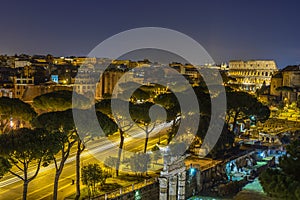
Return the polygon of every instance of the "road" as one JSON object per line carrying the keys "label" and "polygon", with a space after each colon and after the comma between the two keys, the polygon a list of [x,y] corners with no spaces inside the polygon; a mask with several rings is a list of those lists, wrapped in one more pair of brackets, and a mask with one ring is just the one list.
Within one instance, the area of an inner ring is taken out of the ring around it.
{"label": "road", "polygon": [[[27,196],[29,200],[48,199],[52,199],[53,185],[54,176],[55,172],[54,165],[50,164],[49,166],[41,169],[37,177],[33,181],[29,183],[28,192]],[[83,152],[81,156],[81,166],[91,163],[100,163],[96,158],[101,158],[102,160],[109,155],[115,156],[116,152],[115,145],[118,145],[118,139],[117,135],[112,136],[111,142],[105,141],[100,142],[95,140],[92,145],[89,146],[90,149]],[[71,184],[73,178],[75,181],[75,157],[74,152],[67,160],[59,181],[58,199],[63,199],[71,194],[75,193],[75,185]],[[19,179],[11,175],[9,175],[4,177],[0,183],[0,199],[3,200],[21,199],[22,196],[23,182]],[[129,137],[125,139],[126,158],[131,152],[135,152],[143,150],[144,144],[143,131],[137,129],[133,132],[131,132],[131,136],[135,137]],[[169,127],[171,125],[166,123],[161,125],[157,126],[156,131],[149,135],[156,136],[149,139],[148,146],[150,150],[158,141],[158,132],[161,132]],[[160,141],[166,140],[166,134],[162,135]],[[32,167],[30,173],[33,173],[34,167]]]}

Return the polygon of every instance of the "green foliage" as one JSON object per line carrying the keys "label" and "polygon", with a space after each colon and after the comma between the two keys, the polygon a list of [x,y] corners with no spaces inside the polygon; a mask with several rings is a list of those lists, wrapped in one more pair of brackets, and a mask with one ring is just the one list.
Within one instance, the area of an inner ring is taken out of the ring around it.
{"label": "green foliage", "polygon": [[179,109],[178,111],[180,111],[180,110],[180,106],[176,96],[174,93],[163,93],[165,94],[161,94],[157,96],[154,100],[155,103],[158,104],[162,105],[164,108],[168,110],[172,108],[176,108]]}
{"label": "green foliage", "polygon": [[[157,94],[167,90],[166,87],[158,84],[144,85],[134,82],[125,82],[127,83],[122,83],[119,85],[123,90],[123,94],[130,97],[132,102],[137,102],[137,100],[149,101],[153,98],[156,97]],[[134,90],[134,91],[132,94],[132,90]],[[127,100],[129,99],[125,99],[123,100]]]}
{"label": "green foliage", "polygon": [[211,101],[209,92],[205,86],[197,86],[199,87],[194,87],[193,89],[196,95],[198,100],[201,117],[206,115],[210,115],[211,113]]}
{"label": "green foliage", "polygon": [[24,162],[28,166],[32,162],[36,162],[40,161],[45,163],[49,163],[49,158],[53,154],[53,149],[56,145],[56,141],[52,134],[49,134],[46,130],[42,129],[34,129],[34,130],[26,128],[22,128],[15,131],[5,134],[0,135],[0,146],[2,147],[0,150],[0,154],[12,164],[16,164],[20,161]]}
{"label": "green foliage", "polygon": [[71,110],[52,112],[50,112],[39,115],[33,122],[33,124],[34,126],[39,128],[43,127],[47,130],[51,132],[55,131],[66,132],[71,131],[75,131],[76,128],[74,123],[72,110],[70,109]]}
{"label": "green foliage", "polygon": [[5,157],[0,157],[0,179],[10,170],[12,166],[7,159],[3,158]]}
{"label": "green foliage", "polygon": [[33,101],[33,107],[44,112],[59,111],[63,111],[72,108],[79,108],[84,109],[89,107],[90,105],[90,100],[84,96],[82,95],[76,94],[75,92],[64,90],[60,90],[62,91],[56,91],[49,93],[44,94],[34,98]]}
{"label": "green foliage", "polygon": [[299,168],[300,150],[299,141],[295,141],[287,147],[287,155],[282,157],[279,164],[280,169],[268,169],[260,175],[259,179],[265,192],[270,196],[275,198],[291,200],[300,199],[300,177]]}
{"label": "green foliage", "polygon": [[[132,103],[130,102],[119,99],[103,99],[95,104],[95,107],[96,111],[99,111],[113,119],[117,124],[119,120],[118,116],[122,116],[122,118],[122,120],[124,120],[123,117],[124,118],[123,114],[126,110],[125,106],[122,105],[128,105],[128,103],[130,108],[132,105]],[[113,104],[117,106],[117,109],[114,110],[114,113],[112,113],[112,101],[113,103]],[[114,117],[116,116],[118,117],[116,118]]]}
{"label": "green foliage", "polygon": [[228,124],[231,123],[233,124],[233,130],[236,135],[238,133],[237,128],[237,120],[239,119],[243,120],[245,119],[249,119],[250,116],[255,116],[256,120],[256,121],[260,121],[262,122],[266,121],[269,117],[270,116],[270,112],[269,108],[256,99],[255,96],[249,94],[245,92],[241,92],[230,91],[226,92],[227,100],[227,117],[226,115],[227,120],[226,121]]}
{"label": "green foliage", "polygon": [[185,143],[181,142],[179,143],[170,143],[169,146],[171,152],[173,157],[178,156],[182,156],[186,151],[188,147]]}
{"label": "green foliage", "polygon": [[100,101],[95,104],[95,108],[96,110],[101,112],[111,117],[112,119],[111,103],[111,99],[104,99]]}
{"label": "green foliage", "polygon": [[274,197],[281,199],[285,199],[290,200],[300,199],[298,195],[300,187],[300,183],[294,179],[290,176],[283,173],[282,171],[278,170],[270,169],[268,169],[260,175],[260,181],[264,190],[269,196]]}
{"label": "green foliage", "polygon": [[181,112],[180,105],[175,94],[173,93],[165,93],[157,96],[154,100],[155,104],[159,104],[160,105],[166,110],[167,116],[167,122],[172,122],[171,128],[169,129],[167,133],[168,135],[168,144],[176,134],[177,133],[181,117]]}
{"label": "green foliage", "polygon": [[102,186],[104,185],[107,178],[110,177],[110,174],[104,170],[98,165],[100,164],[89,164],[87,165],[82,167],[81,172],[82,175],[81,176],[82,183],[88,187],[89,196],[93,196],[96,194],[97,190],[97,185]]}
{"label": "green foliage", "polygon": [[[57,148],[58,142],[55,136],[49,133],[43,129],[34,129],[22,128],[15,131],[5,134],[0,134],[0,151],[1,161],[0,165],[6,166],[1,170],[1,174],[5,170],[10,172],[10,173],[23,181],[23,199],[26,199],[27,193],[27,188],[29,183],[37,176],[41,166],[47,166],[53,156],[53,155],[57,154],[59,149]],[[17,174],[10,170],[11,166],[17,167],[23,174]],[[29,168],[33,170],[33,174],[29,174]]]}
{"label": "green foliage", "polygon": [[[130,89],[124,90],[122,95],[125,95],[130,97],[130,101],[136,103],[138,101],[148,101],[150,98],[150,94],[139,88],[137,88],[132,94],[132,91]],[[125,99],[123,100],[127,100],[129,99]]]}
{"label": "green foliage", "polygon": [[224,197],[229,196],[233,196],[233,194],[237,194],[242,188],[242,187],[246,185],[247,181],[243,180],[239,180],[241,181],[233,181],[226,184],[221,184],[218,189],[219,193],[219,195]]}
{"label": "green foliage", "polygon": [[[96,116],[98,120],[90,120],[94,118],[93,114],[92,116],[90,110],[70,109],[69,110],[53,112],[45,113],[40,115],[34,120],[33,125],[36,127],[43,127],[50,131],[58,131],[72,134],[73,133],[80,132],[78,133],[83,139],[86,135],[88,137],[102,136],[98,129],[99,124],[106,136],[113,133],[117,131],[117,125],[106,115],[100,112],[96,112]],[[73,114],[81,115],[80,119],[83,120],[74,123]]]}
{"label": "green foliage", "polygon": [[110,156],[106,158],[104,162],[105,167],[109,168],[111,175],[112,173],[112,168],[113,168],[117,165],[118,159],[119,158],[115,157]]}
{"label": "green foliage", "polygon": [[100,126],[104,132],[105,136],[107,136],[111,134],[112,134],[118,130],[118,127],[116,123],[110,118],[106,115],[101,112],[96,112],[96,115]]}
{"label": "green foliage", "polygon": [[142,174],[147,172],[147,169],[149,166],[151,159],[149,154],[141,153],[137,153],[132,156],[131,156],[129,160],[130,166],[132,171],[136,173],[140,173]]}
{"label": "green foliage", "polygon": [[300,171],[299,173],[300,165],[300,141],[298,140],[291,142],[291,145],[287,146],[287,154],[280,158],[280,162],[279,166],[285,174],[287,174],[293,177],[296,181],[300,182]]}
{"label": "green foliage", "polygon": [[1,123],[1,131],[2,133],[6,132],[10,119],[12,119],[15,121],[21,121],[30,122],[35,118],[36,114],[33,108],[28,104],[20,100],[15,98],[1,97],[0,100],[0,113],[1,119],[0,117]]}
{"label": "green foliage", "polygon": [[210,154],[213,158],[218,158],[216,157],[224,156],[224,153],[232,148],[234,143],[235,136],[233,132],[229,131],[227,125],[225,124],[223,128],[222,132],[217,142],[211,151]]}
{"label": "green foliage", "polygon": [[162,156],[158,146],[154,146],[152,149],[152,160],[155,161],[156,164],[158,160],[162,158]]}
{"label": "green foliage", "polygon": [[151,123],[151,119],[149,115],[149,110],[152,105],[153,107],[153,103],[147,102],[146,103],[140,104],[131,105],[130,108],[130,114],[133,120],[139,123],[143,124],[147,124]]}
{"label": "green foliage", "polygon": [[[118,130],[118,127],[116,123],[110,118],[105,114],[101,113],[103,112],[96,111],[96,120],[94,120],[95,116],[95,114],[93,110],[72,109],[73,115],[73,116],[77,115],[80,116],[79,121],[77,118],[73,118],[76,120],[76,126],[77,132],[81,139],[85,139],[86,140],[90,138],[102,136],[106,136],[110,135],[114,133]],[[102,127],[101,128],[103,132],[100,131],[99,127]]]}
{"label": "green foliage", "polygon": [[164,88],[166,87],[158,84],[152,84],[150,85],[142,85],[139,89],[143,91],[149,95],[149,98],[152,98],[156,96],[157,92],[157,91],[162,90],[166,89]]}
{"label": "green foliage", "polygon": [[134,102],[138,101],[138,100],[142,101],[146,101],[150,99],[150,94],[139,88],[135,90],[131,97],[133,98]]}
{"label": "green foliage", "polygon": [[249,118],[250,115],[255,115],[258,120],[263,121],[267,120],[269,118],[270,112],[269,107],[265,106],[260,102],[253,96],[245,92],[228,92],[226,93],[227,97],[227,105],[228,115],[231,116],[239,117],[244,118]]}

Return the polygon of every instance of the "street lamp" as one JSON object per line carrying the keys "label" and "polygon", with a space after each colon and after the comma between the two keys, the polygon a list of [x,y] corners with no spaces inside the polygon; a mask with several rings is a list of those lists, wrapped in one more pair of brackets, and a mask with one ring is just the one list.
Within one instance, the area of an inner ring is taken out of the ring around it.
{"label": "street lamp", "polygon": [[10,121],[10,128],[12,129],[14,125],[13,118],[11,116]]}

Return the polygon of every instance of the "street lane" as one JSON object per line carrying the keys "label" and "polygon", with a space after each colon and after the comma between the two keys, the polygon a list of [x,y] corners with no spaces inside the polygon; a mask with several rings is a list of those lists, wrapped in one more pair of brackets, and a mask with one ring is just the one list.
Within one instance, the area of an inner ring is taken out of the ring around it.
{"label": "street lane", "polygon": [[[36,179],[32,181],[29,185],[28,192],[28,199],[50,199],[53,191],[53,183],[55,171],[53,163],[48,166],[49,167],[42,168]],[[103,158],[109,155],[115,155],[115,150],[114,145],[118,145],[118,134],[112,137],[114,141],[107,141],[100,143],[91,145],[92,149],[83,152],[81,158],[81,166],[85,165],[89,163],[95,163],[99,162],[95,157],[99,158]],[[65,167],[61,175],[59,183],[59,191],[58,193],[59,199],[63,199],[66,196],[70,195],[75,192],[75,185],[71,185],[72,179],[76,180],[75,179],[75,155],[73,154],[66,162]],[[22,193],[22,183],[19,179],[15,177],[9,176],[9,178],[5,177],[5,179],[0,182],[0,199],[6,200],[15,199],[21,199]],[[130,156],[130,152],[134,152],[143,150],[144,144],[144,133],[140,130],[136,130],[135,137],[129,137],[125,139],[125,149],[129,152],[126,152],[126,157]],[[170,123],[166,123],[156,127],[155,133],[150,134],[151,137],[156,136],[156,138],[150,138],[148,147],[154,146],[158,141],[157,132],[167,129],[170,125]],[[166,140],[166,136],[161,135],[161,141]],[[29,173],[33,173],[32,171]]]}

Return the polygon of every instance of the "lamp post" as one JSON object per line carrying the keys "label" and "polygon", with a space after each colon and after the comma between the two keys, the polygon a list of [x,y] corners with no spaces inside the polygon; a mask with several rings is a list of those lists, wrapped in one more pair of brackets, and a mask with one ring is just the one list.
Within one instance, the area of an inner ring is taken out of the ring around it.
{"label": "lamp post", "polygon": [[10,117],[10,123],[9,121],[10,125],[10,129],[13,129],[14,124],[13,119],[14,118]]}

